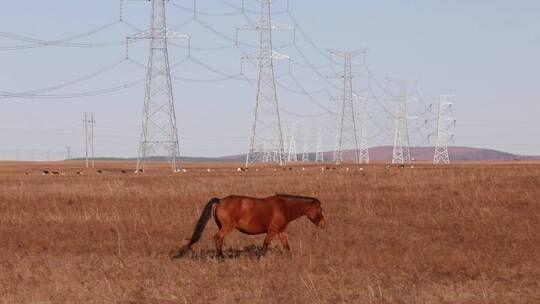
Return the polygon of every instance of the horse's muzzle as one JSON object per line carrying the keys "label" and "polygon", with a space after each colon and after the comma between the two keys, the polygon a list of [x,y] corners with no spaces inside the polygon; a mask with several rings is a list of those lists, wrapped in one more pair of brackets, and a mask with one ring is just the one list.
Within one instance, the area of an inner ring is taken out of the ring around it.
{"label": "horse's muzzle", "polygon": [[326,222],[323,218],[323,220],[319,221],[318,226],[322,229],[326,226]]}

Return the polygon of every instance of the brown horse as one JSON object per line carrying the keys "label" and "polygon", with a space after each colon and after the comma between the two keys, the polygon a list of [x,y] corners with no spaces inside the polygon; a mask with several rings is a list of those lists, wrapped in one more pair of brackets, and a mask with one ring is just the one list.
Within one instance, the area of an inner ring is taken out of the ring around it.
{"label": "brown horse", "polygon": [[222,249],[225,236],[236,228],[240,232],[251,235],[267,233],[262,248],[263,255],[273,238],[277,234],[286,250],[290,251],[287,235],[284,231],[290,222],[304,215],[313,223],[323,229],[326,222],[322,213],[321,202],[316,198],[283,194],[275,194],[277,195],[265,198],[255,198],[243,196],[228,196],[222,199],[214,198],[207,203],[196,225],[189,243],[180,249],[172,258],[180,258],[190,251],[191,247],[199,240],[206,225],[212,215],[219,229],[214,238],[218,257],[223,257]]}

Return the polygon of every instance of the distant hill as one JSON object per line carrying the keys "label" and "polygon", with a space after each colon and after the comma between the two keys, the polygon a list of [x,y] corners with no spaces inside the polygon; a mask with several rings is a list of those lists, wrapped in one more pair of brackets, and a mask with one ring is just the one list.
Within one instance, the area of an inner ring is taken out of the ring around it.
{"label": "distant hill", "polygon": [[[540,156],[526,156],[520,155],[488,149],[457,146],[449,147],[449,153],[451,160],[460,161],[499,161],[522,160],[529,160],[540,159]],[[429,161],[433,159],[434,153],[434,147],[411,147],[410,149],[411,157],[418,161]],[[392,146],[381,146],[377,147],[369,148],[370,155],[370,159],[376,161],[390,160],[392,157]],[[352,158],[352,151],[348,151],[346,154],[348,158]],[[331,156],[330,152],[327,156]]]}
{"label": "distant hill", "polygon": [[[456,161],[500,161],[523,160],[540,160],[540,156],[528,156],[520,155],[488,149],[457,146],[453,146],[449,148],[450,159]],[[392,146],[379,146],[375,147],[369,148],[370,160],[379,161],[391,160],[392,156]],[[432,161],[434,154],[434,147],[411,147],[410,149],[411,157],[418,161]],[[218,159],[224,162],[240,162],[245,161],[245,154],[222,157]],[[343,152],[345,160],[353,160],[353,150]],[[323,153],[326,160],[331,160],[334,152],[328,151]],[[310,152],[310,159],[315,159],[315,154]]]}
{"label": "distant hill", "polygon": [[[540,160],[540,156],[527,156],[515,154],[488,149],[457,146],[453,146],[449,148],[450,159],[454,161],[501,161],[524,160]],[[184,156],[180,157],[180,162],[204,162],[208,163],[217,162],[241,163],[245,162],[246,156],[244,153],[239,155],[235,155],[219,157],[192,157]],[[375,161],[389,161],[392,157],[392,146],[378,146],[369,148],[370,160]],[[418,161],[432,161],[435,147],[410,147],[411,157]],[[352,160],[353,155],[352,150],[343,152],[345,160]],[[98,158],[101,160],[136,160],[136,158]],[[324,153],[325,160],[331,160],[334,152],[328,151]],[[153,157],[149,160],[164,161],[165,157]],[[315,159],[315,154],[310,152],[310,159]]]}

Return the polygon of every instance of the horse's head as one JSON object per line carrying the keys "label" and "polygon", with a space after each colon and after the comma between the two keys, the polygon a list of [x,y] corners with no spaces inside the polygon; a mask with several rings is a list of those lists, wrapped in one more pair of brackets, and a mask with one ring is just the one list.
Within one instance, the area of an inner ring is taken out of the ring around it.
{"label": "horse's head", "polygon": [[322,212],[321,202],[319,200],[315,199],[314,199],[313,203],[308,207],[306,211],[306,215],[312,223],[320,227],[320,228],[324,228],[326,222]]}

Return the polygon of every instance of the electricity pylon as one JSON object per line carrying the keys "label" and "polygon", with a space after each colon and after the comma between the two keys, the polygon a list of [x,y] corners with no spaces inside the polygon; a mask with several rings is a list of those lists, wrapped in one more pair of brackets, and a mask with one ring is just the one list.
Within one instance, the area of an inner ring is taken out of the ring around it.
{"label": "electricity pylon", "polygon": [[324,153],[322,150],[322,129],[319,125],[319,127],[317,130],[317,140],[315,156],[315,162],[324,162]]}
{"label": "electricity pylon", "polygon": [[253,59],[258,61],[257,68],[258,74],[256,100],[253,115],[249,147],[249,150],[246,157],[246,167],[253,163],[262,162],[275,162],[282,166],[286,163],[283,136],[280,118],[278,99],[277,95],[273,59],[289,59],[289,57],[274,50],[272,44],[272,30],[292,29],[292,27],[275,23],[271,21],[271,4],[274,0],[260,0],[261,6],[260,21],[254,26],[246,26],[238,28],[237,30],[254,30],[258,31],[260,39],[258,51],[254,54],[241,58],[244,59]]}
{"label": "electricity pylon", "polygon": [[360,136],[360,142],[358,155],[359,159],[359,163],[365,164],[369,164],[370,160],[368,144],[368,131],[367,133],[368,124],[367,126],[368,118],[367,98],[363,97],[358,97],[361,103],[360,118],[361,125]]}
{"label": "electricity pylon", "polygon": [[151,156],[165,156],[173,172],[178,172],[179,143],[171,79],[168,49],[168,39],[190,39],[189,35],[171,31],[167,28],[165,0],[150,0],[151,9],[150,28],[128,39],[146,39],[150,40],[148,65],[147,69],[146,84],[141,133],[140,138],[136,172],[145,172],[147,159]]}
{"label": "electricity pylon", "polygon": [[342,102],[342,108],[336,136],[336,146],[334,154],[334,161],[338,164],[343,163],[343,152],[346,148],[351,149],[354,155],[353,159],[355,163],[359,163],[359,145],[356,121],[354,107],[352,63],[352,58],[360,54],[365,54],[368,49],[360,49],[353,51],[347,52],[331,49],[329,49],[330,54],[336,55],[344,58],[344,69],[343,74],[336,76],[343,79],[343,97],[339,99],[334,99]]}
{"label": "electricity pylon", "polygon": [[400,95],[391,99],[395,104],[393,116],[394,123],[393,151],[392,156],[392,164],[403,164],[411,162],[410,149],[410,142],[408,128],[407,104],[408,98],[406,86],[406,82],[402,80],[387,78],[388,81],[398,84],[400,87]]}
{"label": "electricity pylon", "polygon": [[448,151],[448,142],[453,136],[451,129],[455,123],[455,119],[448,117],[452,111],[453,103],[448,101],[454,97],[453,95],[442,95],[439,97],[438,114],[437,139],[433,162],[435,164],[450,164],[450,159]]}
{"label": "electricity pylon", "polygon": [[309,150],[308,152],[309,146],[308,138],[309,136],[309,129],[306,127],[304,128],[303,143],[302,162],[309,162]]}
{"label": "electricity pylon", "polygon": [[296,162],[297,160],[296,142],[295,137],[295,126],[293,122],[289,128],[287,136],[288,136],[288,140],[287,159],[285,159],[289,162]]}
{"label": "electricity pylon", "polygon": [[70,160],[72,159],[71,148],[73,147],[69,146],[66,146],[66,160]]}
{"label": "electricity pylon", "polygon": [[94,143],[94,133],[95,121],[93,112],[89,115],[85,111],[83,120],[85,132],[85,150],[86,168],[92,167],[93,169],[95,166]]}

